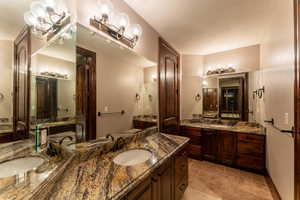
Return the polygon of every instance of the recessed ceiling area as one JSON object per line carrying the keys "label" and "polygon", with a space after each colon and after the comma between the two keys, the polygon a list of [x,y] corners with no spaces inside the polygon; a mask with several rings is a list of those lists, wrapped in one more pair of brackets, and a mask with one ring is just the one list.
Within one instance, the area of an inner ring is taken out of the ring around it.
{"label": "recessed ceiling area", "polygon": [[266,16],[266,12],[270,12],[270,0],[192,0],[185,1],[179,0],[123,0],[140,15],[170,43],[182,54],[197,54],[204,55],[252,45],[259,44],[263,36]]}

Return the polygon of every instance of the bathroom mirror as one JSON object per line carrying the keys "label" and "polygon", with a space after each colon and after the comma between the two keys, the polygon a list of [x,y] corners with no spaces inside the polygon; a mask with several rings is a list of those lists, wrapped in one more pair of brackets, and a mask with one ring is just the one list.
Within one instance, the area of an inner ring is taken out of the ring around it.
{"label": "bathroom mirror", "polygon": [[245,73],[240,73],[225,75],[215,75],[211,77],[207,77],[203,79],[202,86],[202,90],[203,98],[202,102],[203,108],[203,117],[214,118],[230,119],[248,121],[255,121],[255,114],[257,111],[257,98],[260,98],[254,93],[257,89],[258,72],[247,72]]}
{"label": "bathroom mirror", "polygon": [[76,27],[71,25],[70,25],[59,34],[50,42],[44,47],[40,49],[31,56],[31,100],[30,115],[31,125],[34,130],[37,126],[47,130],[49,136],[61,134],[64,136],[69,135],[75,136],[76,128],[76,62],[76,51],[75,47],[76,39]]}
{"label": "bathroom mirror", "polygon": [[[85,132],[86,140],[102,137],[108,134],[116,135],[117,134],[132,134],[149,127],[157,126],[158,106],[157,66],[158,64],[139,55],[127,47],[92,27],[87,27],[77,24],[77,60],[78,96],[80,104],[77,116]],[[93,135],[93,130],[95,130],[96,135]]]}

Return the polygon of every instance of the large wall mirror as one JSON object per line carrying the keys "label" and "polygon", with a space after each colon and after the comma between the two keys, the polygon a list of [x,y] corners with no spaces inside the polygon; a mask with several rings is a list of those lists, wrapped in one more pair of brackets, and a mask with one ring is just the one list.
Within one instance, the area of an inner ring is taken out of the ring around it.
{"label": "large wall mirror", "polygon": [[32,65],[31,84],[31,105],[30,116],[32,129],[46,129],[48,133],[49,137],[67,136],[69,135],[75,138],[76,128],[76,50],[75,46],[76,40],[76,27],[71,25],[63,30],[50,42],[44,47],[33,54],[31,58]]}
{"label": "large wall mirror", "polygon": [[104,137],[109,134],[113,135],[124,134],[131,134],[153,126],[157,126],[158,106],[157,63],[151,61],[137,54],[130,49],[116,41],[112,40],[95,29],[78,24],[77,29],[77,65],[78,93],[77,95],[79,108],[86,108],[84,109],[79,109],[77,117],[82,125],[85,132],[85,138],[90,139]]}
{"label": "large wall mirror", "polygon": [[256,113],[257,109],[255,109],[258,105],[256,100],[261,97],[257,93],[258,89],[257,76],[260,74],[257,72],[248,72],[246,73],[239,73],[227,75],[217,75],[210,77],[205,77],[202,83],[203,87],[202,91],[203,97],[202,103],[203,105],[203,117],[212,118],[230,119],[234,120],[251,121],[256,121]]}

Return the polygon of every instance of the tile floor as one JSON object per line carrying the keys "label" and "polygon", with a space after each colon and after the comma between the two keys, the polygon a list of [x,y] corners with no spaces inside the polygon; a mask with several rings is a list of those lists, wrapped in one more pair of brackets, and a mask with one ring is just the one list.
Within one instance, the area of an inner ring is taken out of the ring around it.
{"label": "tile floor", "polygon": [[204,161],[200,161],[189,159],[189,186],[186,191],[182,200],[273,200],[271,193],[264,177],[264,176],[240,170]]}

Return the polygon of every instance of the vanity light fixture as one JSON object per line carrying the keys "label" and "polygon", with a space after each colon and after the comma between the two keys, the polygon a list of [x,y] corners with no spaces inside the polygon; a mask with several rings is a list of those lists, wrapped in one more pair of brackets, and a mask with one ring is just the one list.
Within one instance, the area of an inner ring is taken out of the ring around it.
{"label": "vanity light fixture", "polygon": [[70,16],[64,11],[59,9],[58,6],[57,0],[36,0],[32,2],[30,7],[30,11],[27,11],[24,15],[24,20],[27,25],[31,27],[32,32],[38,35],[45,36],[47,37],[47,40],[49,40],[57,33],[61,30],[61,28],[70,23]]}
{"label": "vanity light fixture", "polygon": [[232,73],[236,72],[236,70],[233,64],[229,64],[229,65],[223,67],[220,65],[218,65],[214,70],[213,67],[209,67],[207,72],[206,75],[212,75],[221,74]]}
{"label": "vanity light fixture", "polygon": [[90,19],[90,25],[107,34],[117,40],[121,42],[131,48],[134,48],[136,45],[143,32],[141,26],[137,24],[130,25],[129,20],[130,22],[128,15],[125,13],[120,13],[115,11],[113,5],[110,0],[98,0],[97,3],[99,10],[97,15]]}
{"label": "vanity light fixture", "polygon": [[198,93],[195,97],[195,101],[198,102],[201,100],[201,95]]}

